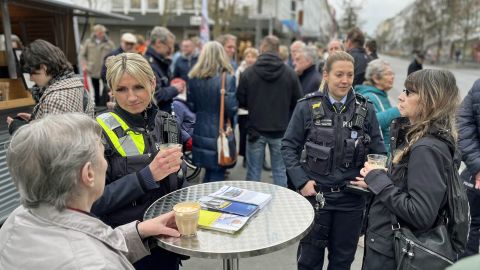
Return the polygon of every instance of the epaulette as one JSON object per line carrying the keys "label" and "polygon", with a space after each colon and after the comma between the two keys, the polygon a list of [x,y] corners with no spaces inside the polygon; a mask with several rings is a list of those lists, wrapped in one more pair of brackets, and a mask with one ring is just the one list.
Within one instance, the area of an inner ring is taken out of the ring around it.
{"label": "epaulette", "polygon": [[324,93],[319,91],[316,91],[305,95],[304,97],[299,99],[297,102],[299,102],[313,98],[318,97],[323,97],[324,95]]}

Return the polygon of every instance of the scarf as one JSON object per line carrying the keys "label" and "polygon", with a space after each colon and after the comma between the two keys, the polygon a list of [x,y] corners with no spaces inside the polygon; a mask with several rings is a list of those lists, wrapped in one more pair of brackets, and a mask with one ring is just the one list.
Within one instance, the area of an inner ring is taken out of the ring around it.
{"label": "scarf", "polygon": [[31,89],[32,96],[35,101],[36,104],[38,104],[46,89],[55,83],[62,80],[74,77],[77,75],[72,71],[70,70],[66,70],[60,73],[49,81],[46,86],[42,87],[40,87],[36,85],[34,85]]}

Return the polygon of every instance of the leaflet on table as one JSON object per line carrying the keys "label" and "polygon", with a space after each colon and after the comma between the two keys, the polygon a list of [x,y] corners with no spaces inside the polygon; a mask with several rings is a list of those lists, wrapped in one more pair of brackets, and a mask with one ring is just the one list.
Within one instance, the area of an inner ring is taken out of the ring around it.
{"label": "leaflet on table", "polygon": [[260,192],[229,186],[223,186],[222,188],[208,196],[213,197],[229,200],[241,202],[245,203],[258,205],[260,209],[264,207],[272,198],[271,194],[268,194]]}
{"label": "leaflet on table", "polygon": [[260,208],[257,205],[240,202],[224,200],[224,199],[217,198],[206,196],[199,198],[200,205],[201,203],[202,208],[209,210],[217,211],[244,216],[250,216],[254,214]]}
{"label": "leaflet on table", "polygon": [[228,233],[234,233],[240,230],[248,221],[249,217],[240,216],[231,214],[224,213],[200,209],[198,224],[200,228],[215,230]]}

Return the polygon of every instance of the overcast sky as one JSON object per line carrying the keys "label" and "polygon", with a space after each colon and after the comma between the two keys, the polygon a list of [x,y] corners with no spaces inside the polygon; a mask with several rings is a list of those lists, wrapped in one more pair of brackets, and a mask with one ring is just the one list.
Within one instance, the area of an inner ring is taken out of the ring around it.
{"label": "overcast sky", "polygon": [[[355,3],[361,3],[362,7],[360,11],[360,16],[361,26],[362,30],[373,36],[377,26],[380,22],[386,19],[390,18],[394,16],[404,8],[415,0],[354,0]],[[342,17],[344,12],[342,9],[342,0],[329,0],[329,3],[336,9],[337,15],[336,15],[338,22]]]}

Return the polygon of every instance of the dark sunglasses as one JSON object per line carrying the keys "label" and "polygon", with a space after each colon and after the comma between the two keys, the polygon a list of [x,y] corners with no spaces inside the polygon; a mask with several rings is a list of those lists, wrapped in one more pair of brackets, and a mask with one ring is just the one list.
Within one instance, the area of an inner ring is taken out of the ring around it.
{"label": "dark sunglasses", "polygon": [[412,90],[406,89],[407,88],[403,89],[403,91],[406,95],[407,97],[411,95],[409,94],[413,94],[417,93]]}

